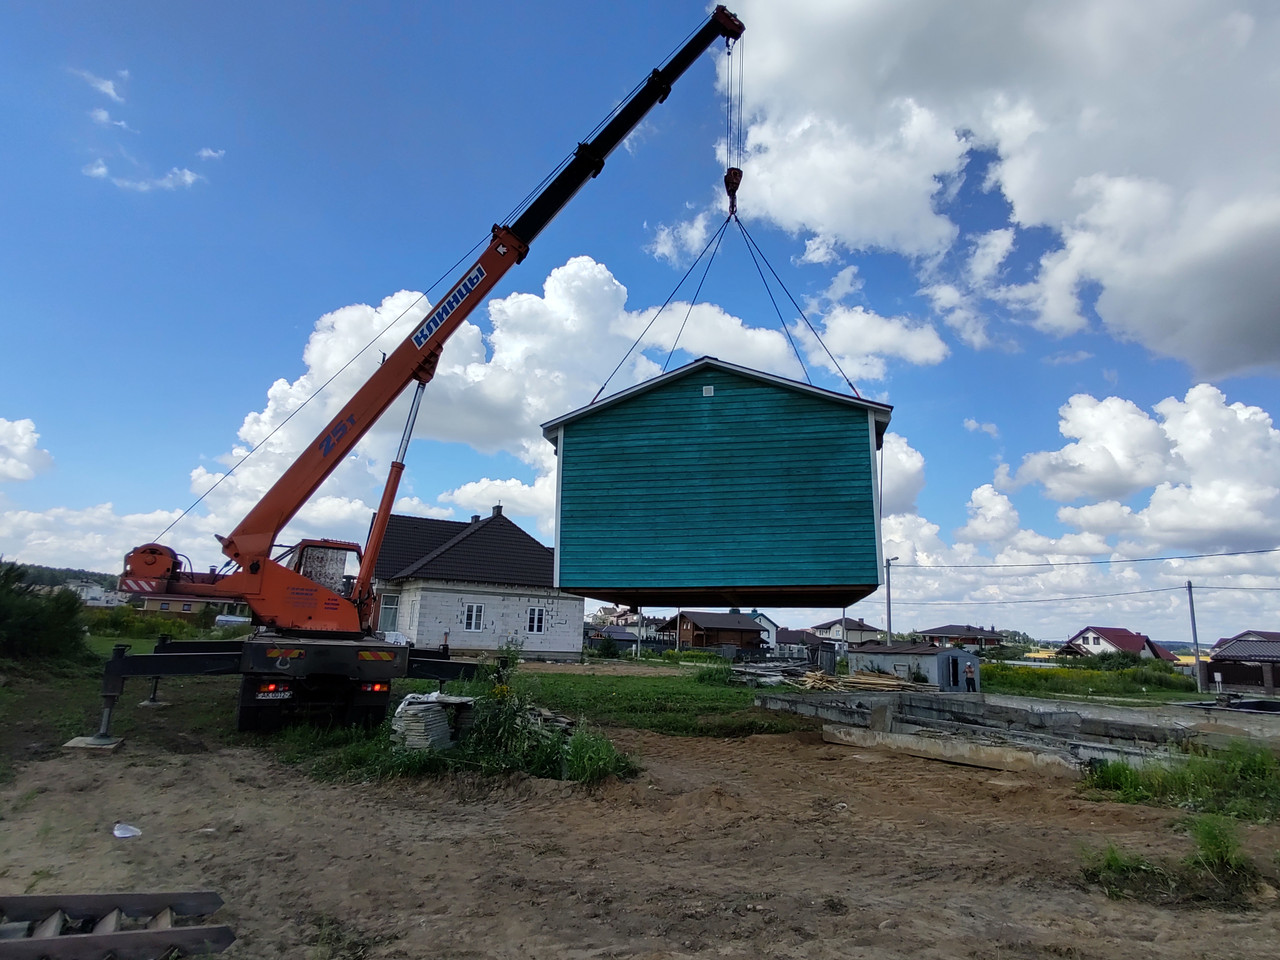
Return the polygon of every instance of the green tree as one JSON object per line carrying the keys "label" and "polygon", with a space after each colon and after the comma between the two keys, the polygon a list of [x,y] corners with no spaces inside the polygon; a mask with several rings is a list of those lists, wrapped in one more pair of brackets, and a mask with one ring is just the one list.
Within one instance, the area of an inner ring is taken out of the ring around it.
{"label": "green tree", "polygon": [[0,561],[0,657],[18,660],[41,659],[77,659],[86,655],[81,605],[78,597],[70,590],[58,590],[51,593],[38,592],[33,585],[25,582],[26,569],[18,564]]}

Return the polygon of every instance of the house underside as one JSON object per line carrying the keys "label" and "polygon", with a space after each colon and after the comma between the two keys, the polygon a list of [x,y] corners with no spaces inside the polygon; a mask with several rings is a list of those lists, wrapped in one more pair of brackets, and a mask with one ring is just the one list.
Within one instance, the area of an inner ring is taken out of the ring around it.
{"label": "house underside", "polygon": [[567,592],[630,607],[803,607],[840,608],[849,606],[873,593],[879,584],[858,584],[854,585],[793,585],[674,587],[618,587],[583,585],[562,585],[561,589]]}

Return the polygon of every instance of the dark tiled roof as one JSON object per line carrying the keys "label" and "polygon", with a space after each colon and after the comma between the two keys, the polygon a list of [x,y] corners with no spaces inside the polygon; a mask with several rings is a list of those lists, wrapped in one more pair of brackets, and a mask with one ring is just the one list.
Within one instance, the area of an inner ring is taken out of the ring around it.
{"label": "dark tiled roof", "polygon": [[1210,659],[1214,661],[1235,661],[1280,662],[1280,643],[1270,640],[1232,639],[1212,651]]}
{"label": "dark tiled roof", "polygon": [[389,520],[386,536],[375,567],[375,576],[383,580],[416,579],[463,581],[551,587],[554,579],[554,551],[535,540],[505,516],[499,513],[471,523],[392,515]]}
{"label": "dark tiled roof", "polygon": [[980,626],[949,624],[943,626],[922,630],[916,630],[912,632],[921,636],[931,636],[947,638],[980,638],[1004,640],[999,633]]}
{"label": "dark tiled roof", "polygon": [[892,644],[891,645],[867,643],[850,648],[850,654],[857,653],[891,655],[897,654],[926,655],[935,655],[950,649],[932,644]]}
{"label": "dark tiled roof", "polygon": [[745,614],[719,613],[696,611],[682,611],[683,615],[697,626],[706,629],[728,629],[755,632],[763,632],[762,625]]}
{"label": "dark tiled roof", "polygon": [[797,645],[816,646],[822,642],[822,638],[807,630],[796,630],[788,628],[778,628],[776,636],[776,643],[780,645]]}
{"label": "dark tiled roof", "polygon": [[1251,630],[1247,630],[1233,637],[1220,639],[1215,646],[1216,647],[1223,645],[1233,640],[1240,640],[1245,639],[1269,642],[1280,642],[1280,632],[1273,631]]}

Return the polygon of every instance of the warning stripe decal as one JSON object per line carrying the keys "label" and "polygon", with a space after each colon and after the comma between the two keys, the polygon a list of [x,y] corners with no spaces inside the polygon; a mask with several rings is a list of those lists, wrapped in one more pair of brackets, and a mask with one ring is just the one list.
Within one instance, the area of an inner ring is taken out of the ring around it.
{"label": "warning stripe decal", "polygon": [[358,652],[358,660],[394,661],[396,655],[394,652],[386,651],[362,650]]}
{"label": "warning stripe decal", "polygon": [[305,650],[298,648],[268,648],[267,653],[268,658],[283,659],[288,659],[301,658],[305,656]]}

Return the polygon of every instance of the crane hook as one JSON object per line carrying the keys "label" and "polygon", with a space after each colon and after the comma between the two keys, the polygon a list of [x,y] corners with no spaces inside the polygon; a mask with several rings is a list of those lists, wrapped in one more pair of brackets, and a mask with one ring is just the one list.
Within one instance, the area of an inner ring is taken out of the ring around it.
{"label": "crane hook", "polygon": [[736,216],[737,200],[737,192],[743,177],[743,171],[737,167],[729,167],[724,176],[724,184],[729,200],[729,217]]}

